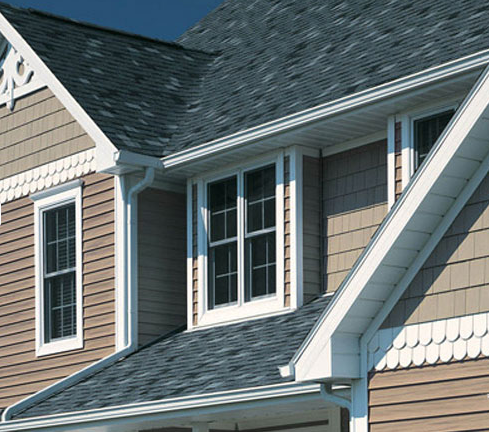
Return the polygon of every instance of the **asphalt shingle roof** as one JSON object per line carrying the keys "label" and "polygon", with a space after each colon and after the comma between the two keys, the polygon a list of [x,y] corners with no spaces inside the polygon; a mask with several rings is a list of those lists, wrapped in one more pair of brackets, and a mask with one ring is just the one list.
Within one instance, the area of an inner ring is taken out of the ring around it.
{"label": "asphalt shingle roof", "polygon": [[144,154],[160,156],[175,150],[171,141],[176,130],[184,123],[183,119],[192,108],[202,80],[209,65],[212,55],[189,49],[185,49],[177,44],[165,42],[93,26],[31,10],[16,8],[0,3],[0,11],[18,31],[72,95],[117,147]]}
{"label": "asphalt shingle roof", "polygon": [[280,376],[278,368],[288,363],[322,312],[329,305],[330,297],[321,297],[296,311],[282,315],[189,332],[182,332],[157,341],[98,373],[20,413],[16,418],[26,418],[41,415],[85,410],[179,397],[276,384],[289,381]]}
{"label": "asphalt shingle roof", "polygon": [[94,27],[32,11],[1,5],[0,10],[34,49],[116,146],[149,155],[162,156],[268,122],[431,67],[489,48],[489,4],[479,0],[227,0],[181,37],[178,45]]}

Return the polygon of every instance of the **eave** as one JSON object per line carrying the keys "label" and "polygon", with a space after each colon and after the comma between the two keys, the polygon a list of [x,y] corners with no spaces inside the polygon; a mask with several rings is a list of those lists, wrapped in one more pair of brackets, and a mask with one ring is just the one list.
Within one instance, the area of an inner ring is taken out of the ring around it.
{"label": "eave", "polygon": [[448,228],[489,170],[489,69],[486,69],[451,121],[431,152],[381,226],[339,289],[329,308],[323,314],[293,358],[288,368],[298,381],[355,379],[361,376],[361,347],[365,345],[393,307]]}
{"label": "eave", "polygon": [[219,425],[228,424],[234,419],[247,418],[254,415],[269,415],[273,413],[287,413],[294,407],[301,407],[308,410],[310,406],[327,407],[320,395],[320,384],[307,384],[289,383],[271,386],[251,388],[155,401],[76,412],[58,414],[15,420],[0,424],[0,432],[7,431],[28,431],[35,430],[70,431],[79,428],[87,431],[98,432],[115,431],[119,432],[146,429],[165,426],[190,425],[194,422],[213,422],[216,429]]}
{"label": "eave", "polygon": [[377,133],[386,127],[387,116],[418,105],[459,93],[468,92],[485,65],[489,63],[489,49],[481,52],[386,83],[316,107],[222,138],[177,152],[161,159],[165,170],[173,175],[191,176],[199,172],[211,169],[222,164],[254,156],[264,151],[300,143],[307,146],[330,148],[341,143],[357,139],[362,136]]}

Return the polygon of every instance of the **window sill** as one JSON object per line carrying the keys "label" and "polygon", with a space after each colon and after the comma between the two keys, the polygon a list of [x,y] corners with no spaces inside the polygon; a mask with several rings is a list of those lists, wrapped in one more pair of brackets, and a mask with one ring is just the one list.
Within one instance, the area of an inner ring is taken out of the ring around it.
{"label": "window sill", "polygon": [[73,350],[82,349],[83,347],[83,339],[80,335],[75,337],[73,337],[51,342],[40,345],[37,349],[36,352],[37,357],[45,356]]}
{"label": "window sill", "polygon": [[279,313],[289,311],[289,308],[285,308],[282,300],[281,302],[277,296],[265,297],[256,299],[244,304],[237,304],[216,308],[218,309],[208,310],[203,313],[196,328],[222,324],[226,324],[240,321],[252,318],[260,318]]}

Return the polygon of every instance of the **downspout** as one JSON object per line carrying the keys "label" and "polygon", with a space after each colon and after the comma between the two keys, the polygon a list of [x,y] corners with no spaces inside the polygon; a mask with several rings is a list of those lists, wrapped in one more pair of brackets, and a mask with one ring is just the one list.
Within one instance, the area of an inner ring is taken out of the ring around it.
{"label": "downspout", "polygon": [[47,387],[32,395],[27,397],[5,409],[2,414],[1,422],[7,422],[16,414],[34,404],[77,383],[83,379],[107,367],[135,351],[137,347],[137,274],[134,270],[137,263],[137,245],[133,243],[137,237],[137,217],[136,213],[137,207],[136,200],[139,193],[153,183],[155,172],[154,167],[145,167],[145,177],[125,194],[125,181],[121,182],[123,198],[123,209],[122,216],[124,220],[123,227],[124,245],[123,249],[124,277],[123,291],[124,303],[123,316],[125,320],[124,347],[120,350]]}
{"label": "downspout", "polygon": [[355,429],[351,427],[352,423],[352,405],[351,401],[347,399],[333,394],[332,385],[328,383],[321,383],[320,388],[320,394],[323,400],[327,403],[331,403],[344,409],[347,409],[350,421],[349,420],[350,426],[350,431],[355,432]]}
{"label": "downspout", "polygon": [[347,408],[351,413],[351,402],[347,399],[333,394],[331,384],[321,383],[320,388],[320,393],[322,398],[325,402],[332,403],[342,408]]}

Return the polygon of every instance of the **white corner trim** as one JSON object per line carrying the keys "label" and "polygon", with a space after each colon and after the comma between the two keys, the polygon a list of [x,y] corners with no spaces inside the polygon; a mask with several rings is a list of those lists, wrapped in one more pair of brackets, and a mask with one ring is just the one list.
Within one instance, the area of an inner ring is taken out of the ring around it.
{"label": "white corner trim", "polygon": [[489,357],[489,312],[428,322],[378,330],[368,345],[368,371],[374,369],[378,371],[405,368],[412,366],[420,366],[424,364],[446,363],[452,361],[459,361],[467,358],[474,359],[482,356]]}
{"label": "white corner trim", "polygon": [[391,116],[388,118],[387,131],[387,172],[388,202],[388,210],[394,205],[395,201],[395,135],[395,116]]}
{"label": "white corner trim", "polygon": [[[34,202],[34,227],[35,249],[35,319],[36,353],[37,357],[83,348],[83,277],[82,272],[83,268],[82,251],[82,189],[83,181],[76,180],[31,196]],[[76,275],[75,280],[76,288],[76,334],[72,337],[51,341],[46,341],[45,334],[45,326],[44,269],[44,236],[43,213],[69,203],[75,203],[76,263]]]}
{"label": "white corner trim", "polygon": [[0,204],[2,204],[58,185],[75,178],[80,177],[96,170],[95,149],[90,149],[49,163],[20,173],[10,177],[0,180]]}

